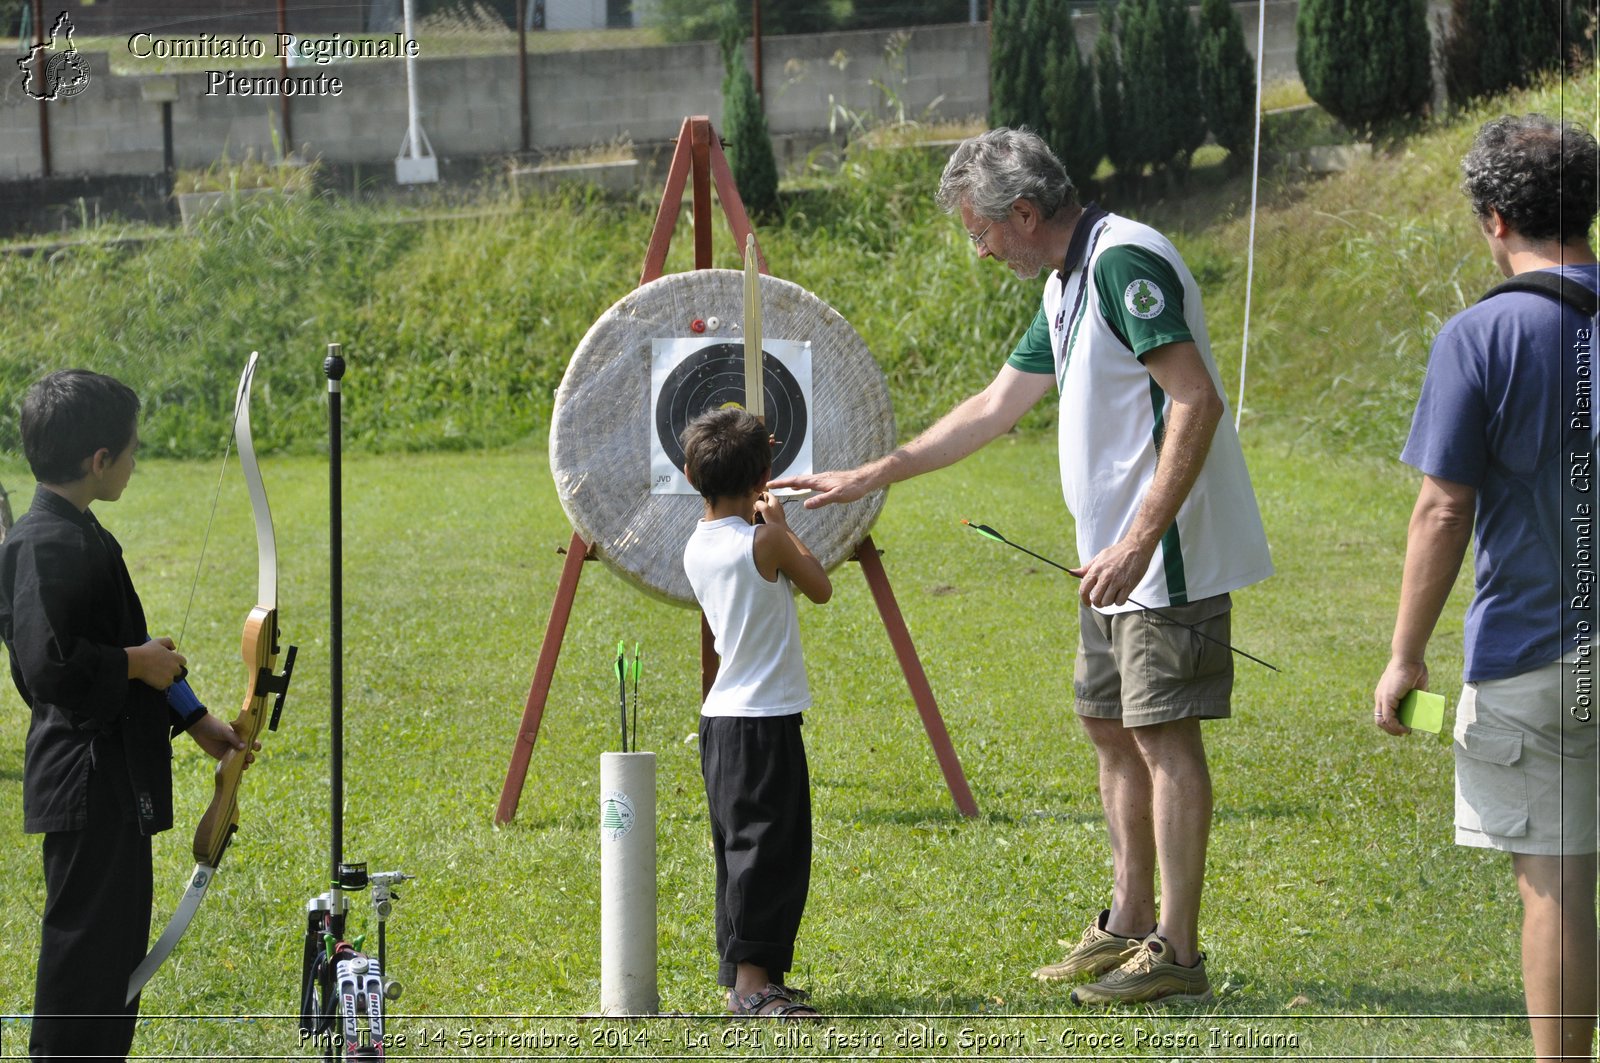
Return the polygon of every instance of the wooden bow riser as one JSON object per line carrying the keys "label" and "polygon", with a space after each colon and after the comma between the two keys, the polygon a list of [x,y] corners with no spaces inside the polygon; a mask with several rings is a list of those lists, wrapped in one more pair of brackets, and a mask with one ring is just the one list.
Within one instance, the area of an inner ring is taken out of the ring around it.
{"label": "wooden bow riser", "polygon": [[252,609],[244,625],[241,648],[243,663],[255,679],[232,726],[245,742],[245,750],[228,750],[215,768],[213,798],[195,830],[192,853],[198,862],[213,868],[217,867],[238,825],[238,791],[248,759],[248,751],[252,749],[268,719],[267,704],[273,693],[273,674],[278,651],[277,610],[258,605]]}

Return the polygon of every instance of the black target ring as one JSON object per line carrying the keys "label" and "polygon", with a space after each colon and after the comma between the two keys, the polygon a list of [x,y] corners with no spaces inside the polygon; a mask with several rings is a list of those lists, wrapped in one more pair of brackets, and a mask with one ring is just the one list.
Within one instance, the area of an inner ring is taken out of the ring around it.
{"label": "black target ring", "polygon": [[[658,443],[675,468],[682,470],[685,457],[681,443],[682,433],[694,418],[709,410],[731,405],[745,406],[744,345],[725,342],[708,345],[689,354],[673,368],[664,381],[653,411]],[[772,478],[782,476],[799,455],[809,430],[808,412],[798,380],[783,362],[763,349],[762,365],[766,427],[777,440],[772,455]]]}

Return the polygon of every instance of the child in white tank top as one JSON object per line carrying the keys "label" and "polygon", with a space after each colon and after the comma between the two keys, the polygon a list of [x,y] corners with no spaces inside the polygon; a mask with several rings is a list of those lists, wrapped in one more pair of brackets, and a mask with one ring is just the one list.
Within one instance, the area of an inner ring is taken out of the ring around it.
{"label": "child in white tank top", "polygon": [[684,568],[712,632],[721,664],[701,711],[700,748],[716,865],[715,921],[719,956],[718,984],[727,988],[732,1013],[791,1019],[818,1019],[802,993],[784,985],[809,887],[811,841],[809,777],[800,728],[810,698],[801,650],[793,586],[819,605],[831,596],[831,581],[822,566],[787,525],[781,503],[764,491],[770,472],[770,440],[764,425],[740,408],[710,411],[694,420],[684,432],[685,475],[705,499],[704,515],[685,547]]}

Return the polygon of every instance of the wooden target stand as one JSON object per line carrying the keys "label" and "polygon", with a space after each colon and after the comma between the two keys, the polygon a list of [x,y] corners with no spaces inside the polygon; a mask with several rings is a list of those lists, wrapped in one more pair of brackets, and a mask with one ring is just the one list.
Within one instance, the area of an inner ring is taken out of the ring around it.
{"label": "wooden target stand", "polygon": [[[692,185],[695,270],[712,269],[711,183],[714,179],[720,205],[739,248],[753,230],[727,161],[708,116],[693,116],[683,119],[638,285],[642,286],[661,277],[687,185]],[[977,816],[977,808],[923,668],[870,534],[865,534],[850,558],[860,565],[957,809],[966,817]],[[585,561],[596,560],[595,549],[575,530],[568,547],[495,817],[496,824],[508,824],[515,816]],[[709,692],[719,667],[712,634],[704,614],[700,614],[702,698]],[[758,243],[755,252],[760,273],[769,273]]]}

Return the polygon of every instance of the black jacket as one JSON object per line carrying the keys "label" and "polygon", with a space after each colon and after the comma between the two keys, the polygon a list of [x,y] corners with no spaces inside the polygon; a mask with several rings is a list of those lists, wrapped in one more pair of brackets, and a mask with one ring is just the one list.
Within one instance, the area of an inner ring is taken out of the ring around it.
{"label": "black jacket", "polygon": [[161,692],[129,676],[125,648],[147,641],[146,619],[117,542],[89,513],[40,486],[29,509],[0,545],[0,636],[9,651],[13,682],[33,714],[26,741],[23,802],[26,833],[83,829],[87,822],[89,774],[103,771],[122,782],[124,818],[137,820],[142,833],[152,834],[172,826],[170,737],[184,726]]}

